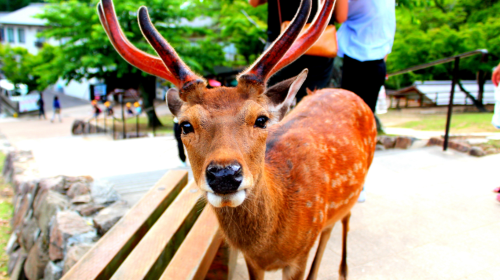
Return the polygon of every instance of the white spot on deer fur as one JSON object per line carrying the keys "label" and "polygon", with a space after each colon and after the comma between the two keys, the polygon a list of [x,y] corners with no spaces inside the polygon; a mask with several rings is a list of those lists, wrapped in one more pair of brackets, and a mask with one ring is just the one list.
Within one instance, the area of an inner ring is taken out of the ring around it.
{"label": "white spot on deer fur", "polygon": [[323,213],[321,210],[319,213],[319,219],[321,223],[323,220]]}
{"label": "white spot on deer fur", "polygon": [[344,204],[348,204],[349,200],[350,199],[346,199],[344,202]]}
{"label": "white spot on deer fur", "polygon": [[312,223],[313,221],[313,223],[316,222],[316,217],[313,217]]}
{"label": "white spot on deer fur", "polygon": [[331,187],[334,188],[337,186],[337,180],[332,180]]}
{"label": "white spot on deer fur", "polygon": [[308,201],[306,204],[306,205],[308,208],[312,207],[312,202]]}
{"label": "white spot on deer fur", "polygon": [[320,203],[324,203],[324,201],[323,197],[320,197]]}
{"label": "white spot on deer fur", "polygon": [[347,161],[347,157],[343,154],[341,156],[343,161]]}
{"label": "white spot on deer fur", "polygon": [[354,196],[354,192],[350,193],[350,194],[348,198],[349,199],[350,199]]}

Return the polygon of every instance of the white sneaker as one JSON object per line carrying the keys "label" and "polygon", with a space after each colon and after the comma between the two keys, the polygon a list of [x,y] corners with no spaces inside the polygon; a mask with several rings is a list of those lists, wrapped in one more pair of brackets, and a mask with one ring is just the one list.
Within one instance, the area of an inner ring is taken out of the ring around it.
{"label": "white sneaker", "polygon": [[363,189],[358,198],[358,202],[361,203],[365,202],[366,201],[365,190]]}

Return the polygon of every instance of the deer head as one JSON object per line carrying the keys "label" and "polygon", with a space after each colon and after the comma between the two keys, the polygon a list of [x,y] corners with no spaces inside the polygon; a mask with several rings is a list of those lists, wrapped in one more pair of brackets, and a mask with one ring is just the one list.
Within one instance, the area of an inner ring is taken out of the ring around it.
{"label": "deer head", "polygon": [[141,7],[138,12],[139,25],[145,37],[156,51],[159,57],[152,56],[136,48],[127,40],[119,26],[113,6],[112,0],[103,0],[97,5],[100,19],[113,45],[126,61],[144,71],[168,80],[178,87],[169,90],[167,94],[168,105],[172,113],[178,117],[182,130],[182,140],[187,150],[196,183],[205,194],[210,204],[216,207],[238,207],[259,183],[263,178],[265,163],[266,139],[270,127],[281,120],[288,110],[295,95],[307,77],[307,68],[296,77],[267,88],[266,84],[269,77],[305,53],[321,35],[330,20],[335,0],[326,0],[321,10],[316,16],[310,29],[298,37],[309,17],[311,6],[311,0],[303,0],[294,19],[287,29],[259,59],[238,77],[238,86],[234,88],[221,87],[207,90],[205,80],[192,72],[163,37],[158,32],[151,22],[146,7]]}

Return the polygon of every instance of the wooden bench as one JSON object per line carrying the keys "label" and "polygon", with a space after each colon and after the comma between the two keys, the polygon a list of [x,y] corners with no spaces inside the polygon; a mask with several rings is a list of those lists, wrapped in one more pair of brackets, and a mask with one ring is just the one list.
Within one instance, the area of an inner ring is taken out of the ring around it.
{"label": "wooden bench", "polygon": [[215,215],[203,202],[199,200],[200,192],[194,182],[187,185],[187,171],[170,171],[107,233],[102,237],[92,249],[83,256],[81,260],[66,273],[62,279],[66,280],[73,279],[134,279],[231,279],[236,261],[236,252],[230,249],[224,244]]}

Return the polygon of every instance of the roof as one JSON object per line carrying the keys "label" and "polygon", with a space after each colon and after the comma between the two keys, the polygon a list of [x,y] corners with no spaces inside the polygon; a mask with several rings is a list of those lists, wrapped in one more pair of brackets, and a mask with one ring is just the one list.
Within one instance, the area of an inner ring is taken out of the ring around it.
{"label": "roof", "polygon": [[35,18],[34,16],[41,13],[43,8],[46,4],[44,3],[32,3],[25,7],[12,12],[5,15],[0,15],[0,24],[21,25],[26,25],[43,26],[46,24],[46,20]]}

